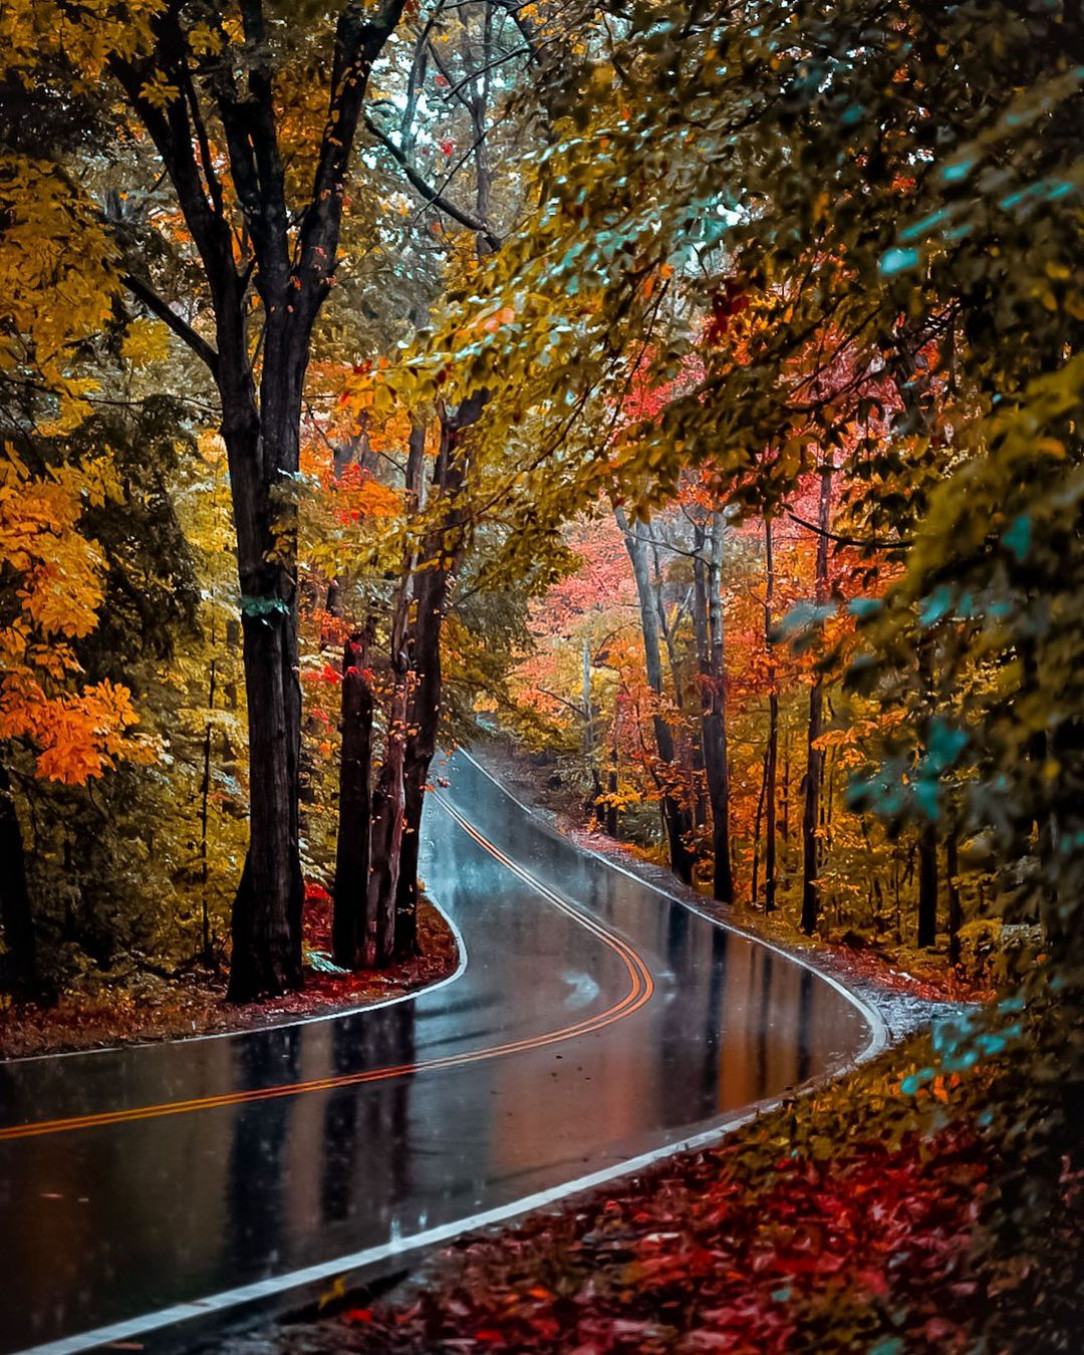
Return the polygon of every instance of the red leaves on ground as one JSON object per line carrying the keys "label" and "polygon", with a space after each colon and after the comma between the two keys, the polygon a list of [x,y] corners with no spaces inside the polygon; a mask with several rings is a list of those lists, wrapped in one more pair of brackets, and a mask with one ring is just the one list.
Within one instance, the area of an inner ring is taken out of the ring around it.
{"label": "red leaves on ground", "polygon": [[892,1150],[872,1137],[849,1143],[845,1121],[837,1123],[837,1142],[808,1137],[799,1148],[775,1136],[783,1116],[778,1114],[717,1151],[677,1160],[632,1183],[621,1197],[591,1197],[578,1212],[536,1217],[514,1232],[460,1243],[445,1254],[433,1280],[409,1310],[377,1306],[363,1333],[350,1332],[347,1349],[408,1355],[439,1350],[537,1351],[563,1355],[647,1355],[660,1351],[774,1355],[798,1349],[863,1349],[898,1332],[914,1347],[948,1352],[965,1350],[976,1287],[963,1277],[964,1253],[975,1219],[986,1170],[982,1148],[968,1127],[943,1128],[932,1140],[911,1132]]}

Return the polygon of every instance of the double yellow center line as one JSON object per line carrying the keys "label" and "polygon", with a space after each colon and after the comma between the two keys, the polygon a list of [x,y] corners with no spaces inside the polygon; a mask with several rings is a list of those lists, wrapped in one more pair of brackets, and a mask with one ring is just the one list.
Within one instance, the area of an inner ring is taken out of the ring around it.
{"label": "double yellow center line", "polygon": [[516,863],[466,821],[442,796],[435,796],[439,804],[471,839],[553,905],[591,932],[621,958],[629,977],[629,990],[618,1003],[595,1016],[546,1033],[469,1052],[364,1071],[214,1095],[41,1121],[0,1128],[0,1142],[160,1118],[333,1090],[466,1065],[548,1046],[605,1028],[641,1008],[654,993],[654,983],[643,960],[630,945],[575,908]]}

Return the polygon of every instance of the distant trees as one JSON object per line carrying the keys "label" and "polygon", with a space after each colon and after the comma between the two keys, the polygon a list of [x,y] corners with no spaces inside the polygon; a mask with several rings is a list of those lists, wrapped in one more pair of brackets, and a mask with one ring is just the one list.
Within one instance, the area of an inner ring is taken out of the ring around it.
{"label": "distant trees", "polygon": [[[795,520],[823,559],[796,597],[774,599],[783,639],[799,639],[808,657],[802,826],[804,918],[808,930],[862,910],[888,924],[910,907],[915,936],[926,946],[968,905],[1003,897],[1009,919],[1043,918],[1050,938],[1061,936],[1078,867],[1065,828],[1075,822],[1077,690],[1072,604],[1080,401],[1079,203],[1080,25],[1068,7],[956,6],[949,15],[921,4],[854,1],[797,12],[786,4],[758,7],[754,24],[717,9],[645,33],[634,22],[604,67],[568,70],[559,91],[595,150],[588,165],[557,144],[545,161],[550,197],[522,243],[507,244],[483,308],[515,295],[542,297],[551,317],[574,315],[575,351],[557,362],[567,407],[582,399],[596,430],[594,485],[654,534],[690,474],[704,475],[740,522]],[[735,735],[743,656],[728,643],[728,759],[740,804],[747,753]],[[618,727],[650,730],[656,704],[636,692],[651,677],[623,670],[612,699],[641,712]],[[485,345],[487,362],[517,381],[542,340]],[[801,501],[827,457],[835,469],[830,521]],[[947,885],[938,858],[949,832],[999,849],[962,853]],[[687,810],[697,819],[693,743],[686,742]],[[799,732],[790,717],[781,760],[793,773]],[[794,791],[784,776],[778,804],[790,820]],[[642,385],[656,397],[629,412],[629,393]],[[665,709],[682,745],[675,692]],[[668,555],[675,589],[687,557]],[[724,582],[729,613],[744,605]]]}

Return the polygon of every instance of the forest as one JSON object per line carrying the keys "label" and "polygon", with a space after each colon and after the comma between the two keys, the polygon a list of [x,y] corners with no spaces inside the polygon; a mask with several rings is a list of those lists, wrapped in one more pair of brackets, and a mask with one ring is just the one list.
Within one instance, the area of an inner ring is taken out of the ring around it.
{"label": "forest", "polygon": [[[462,746],[531,784],[569,832],[656,867],[761,934],[848,954],[873,980],[905,974],[924,997],[985,1006],[912,1073],[921,1089],[945,1073],[988,1072],[986,1126],[1006,1152],[987,1247],[1041,1256],[1013,1289],[1042,1349],[1069,1349],[1083,1271],[1077,1226],[1084,1060],[1084,13],[1058,0],[813,0],[333,0],[9,0],[0,14],[0,1021],[8,1054],[33,1027],[54,1047],[137,1035],[147,1002],[203,1024],[255,1003],[304,1012],[399,975],[407,989],[455,965],[418,861],[445,751]],[[1057,1238],[1059,1296],[1035,1284]]]}

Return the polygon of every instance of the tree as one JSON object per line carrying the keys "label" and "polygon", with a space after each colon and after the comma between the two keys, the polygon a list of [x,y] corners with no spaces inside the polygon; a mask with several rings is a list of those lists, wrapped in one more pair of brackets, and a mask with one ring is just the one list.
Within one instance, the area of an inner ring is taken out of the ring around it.
{"label": "tree", "polygon": [[0,922],[3,926],[7,979],[18,992],[34,991],[39,976],[22,835],[8,766],[11,746],[23,745],[33,752],[37,777],[74,786],[99,777],[125,758],[146,756],[147,750],[132,733],[138,720],[127,689],[108,680],[84,685],[73,643],[93,631],[102,599],[102,559],[96,543],[78,530],[84,507],[99,504],[117,488],[107,461],[64,467],[40,478],[31,474],[9,445],[0,463],[0,574],[4,579],[5,624],[0,629],[0,828],[5,866],[0,882]]}
{"label": "tree", "polygon": [[713,510],[706,531],[697,529],[698,548],[694,559],[696,644],[698,657],[701,715],[701,741],[712,815],[713,897],[728,904],[735,900],[730,853],[730,804],[726,714],[726,664],[723,609],[722,568],[725,519],[721,511]]}
{"label": "tree", "polygon": [[767,675],[769,702],[769,723],[764,765],[764,792],[766,804],[764,898],[766,911],[774,911],[776,904],[777,875],[776,854],[777,849],[776,810],[779,722],[779,692],[772,632],[775,591],[775,563],[772,519],[767,515],[764,520],[765,558],[764,638],[768,658]]}
{"label": "tree", "polygon": [[371,779],[373,724],[373,697],[369,664],[373,637],[371,629],[351,635],[343,645],[339,814],[333,898],[334,902],[332,939],[334,960],[343,968],[353,969],[357,964],[366,926],[370,865]]}
{"label": "tree", "polygon": [[[136,298],[186,345],[208,369],[218,393],[233,496],[249,719],[250,843],[233,913],[232,997],[240,1001],[300,984],[302,887],[299,853],[298,778],[301,715],[296,584],[296,508],[287,491],[298,471],[303,389],[317,318],[334,282],[349,164],[372,69],[401,18],[404,0],[390,0],[370,14],[352,2],[341,6],[330,32],[322,25],[302,29],[269,12],[260,0],[241,0],[236,13],[180,3],[152,6],[134,16],[109,6],[93,17],[80,17],[68,49],[83,81],[100,71],[116,82],[169,177],[195,254],[212,315],[213,342],[155,287],[145,257],[133,250],[131,232],[118,222],[118,238],[128,245],[125,281]],[[330,73],[321,131],[286,125],[282,95],[285,67],[329,47]],[[297,169],[284,158],[291,139],[316,148]],[[18,16],[24,30],[40,41],[42,34],[32,13]],[[308,186],[296,187],[309,168]]]}
{"label": "tree", "polygon": [[[803,888],[801,922],[802,929],[810,936],[816,930],[820,909],[819,881],[820,867],[820,840],[818,822],[822,791],[824,756],[820,741],[823,733],[824,686],[821,673],[815,672],[810,689],[807,734],[807,760],[803,788],[802,840],[803,844]],[[821,484],[819,504],[815,602],[822,608],[827,604],[829,587],[828,559],[833,467],[830,459],[820,470]]]}
{"label": "tree", "polygon": [[623,509],[617,506],[615,513],[625,541],[636,583],[648,686],[654,697],[652,723],[659,764],[660,800],[671,866],[684,883],[691,883],[693,858],[686,841],[691,825],[690,817],[680,798],[673,732],[663,710],[664,690],[657,602],[650,574],[646,542],[635,524],[630,524]]}

